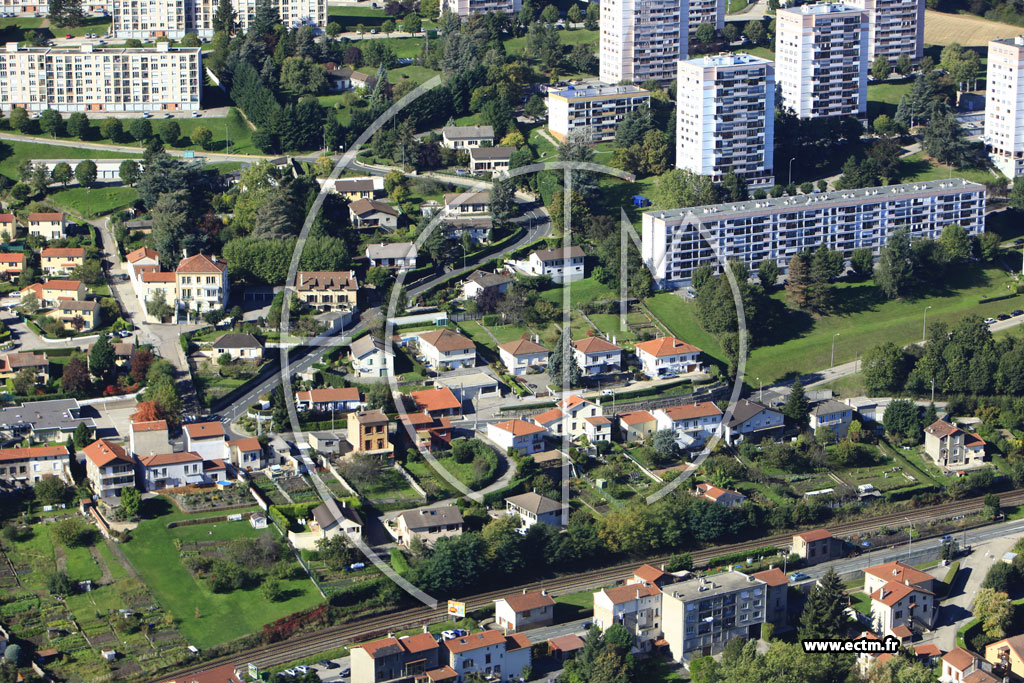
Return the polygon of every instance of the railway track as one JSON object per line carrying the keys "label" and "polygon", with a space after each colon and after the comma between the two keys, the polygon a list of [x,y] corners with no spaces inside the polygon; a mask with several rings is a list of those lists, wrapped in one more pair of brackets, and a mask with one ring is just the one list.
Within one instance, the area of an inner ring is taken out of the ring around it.
{"label": "railway track", "polygon": [[[446,609],[442,605],[435,609],[421,606],[362,619],[353,623],[331,627],[318,632],[299,634],[287,640],[215,659],[163,676],[161,680],[181,679],[190,674],[228,663],[243,666],[251,662],[262,669],[313,656],[319,653],[406,629],[416,628],[446,620]],[[550,594],[558,595],[600,588],[628,578],[641,561],[637,560],[579,573],[476,594],[465,599],[468,612],[481,608],[504,596],[526,590],[546,589]],[[899,523],[952,518],[977,512],[984,507],[983,497],[979,497],[916,510],[910,510],[829,526],[829,530],[836,537],[843,537],[872,531]],[[692,552],[695,566],[705,566],[708,561],[721,555],[788,543],[793,534],[779,534],[773,536]],[[1008,506],[1024,504],[1024,488],[1000,494],[1001,503]],[[647,558],[648,563],[656,565],[668,562],[670,555]]]}

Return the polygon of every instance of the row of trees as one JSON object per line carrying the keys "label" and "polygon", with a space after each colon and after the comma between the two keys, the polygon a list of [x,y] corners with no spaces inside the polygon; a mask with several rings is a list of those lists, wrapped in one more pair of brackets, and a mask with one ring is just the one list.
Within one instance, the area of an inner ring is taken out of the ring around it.
{"label": "row of trees", "polygon": [[[9,117],[8,124],[12,129],[25,134],[43,133],[54,138],[70,137],[85,140],[105,139],[115,143],[136,142],[143,146],[158,137],[167,146],[196,145],[209,150],[213,140],[213,134],[210,129],[200,125],[193,128],[188,136],[182,136],[180,123],[172,119],[160,122],[156,126],[147,118],[133,118],[127,124],[121,118],[109,117],[95,125],[85,112],[71,113],[66,120],[61,113],[52,109],[43,110],[38,119],[32,119],[24,108],[14,107]],[[234,127],[244,124],[238,111],[232,108],[228,113],[228,123]]]}

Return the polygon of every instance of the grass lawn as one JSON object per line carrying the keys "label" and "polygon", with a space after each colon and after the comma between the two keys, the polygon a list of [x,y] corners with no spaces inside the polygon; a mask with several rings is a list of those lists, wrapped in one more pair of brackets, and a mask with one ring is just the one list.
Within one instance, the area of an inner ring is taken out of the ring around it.
{"label": "grass lawn", "polygon": [[[0,173],[14,180],[18,178],[18,166],[24,159],[85,159],[118,158],[131,157],[130,153],[118,151],[94,150],[51,145],[41,142],[4,141],[0,147]],[[10,153],[5,154],[9,148]]]}
{"label": "grass lawn", "polygon": [[390,499],[413,500],[419,500],[420,496],[408,483],[406,479],[395,469],[383,468],[375,473],[373,481],[364,483],[350,482],[364,496],[372,500]]}
{"label": "grass lawn", "polygon": [[745,0],[728,0],[726,10],[727,14],[732,14],[743,11],[747,7],[749,3]]}
{"label": "grass lawn", "polygon": [[626,342],[636,342],[637,338],[627,324],[624,330],[622,328],[619,314],[591,314],[587,316],[598,328],[604,337],[616,337],[619,344]]}
{"label": "grass lawn", "polygon": [[[173,540],[183,534],[191,535],[214,531],[224,539],[246,536],[252,528],[244,522],[205,525],[169,529],[165,526],[171,521],[211,515],[207,513],[192,515],[174,512],[170,503],[162,498],[147,504],[147,509],[159,513],[153,518],[144,519],[133,533],[130,541],[121,547],[148,587],[164,607],[174,616],[183,635],[196,647],[206,648],[258,630],[267,623],[319,603],[322,599],[310,580],[304,578],[281,582],[289,598],[278,602],[271,602],[265,599],[259,590],[212,593],[205,581],[196,581],[181,563]],[[273,529],[262,532],[276,534]],[[216,538],[208,535],[204,539]]]}
{"label": "grass lawn", "polygon": [[[552,160],[557,158],[557,148],[541,131],[546,131],[546,127],[544,123],[538,123],[527,132],[527,143],[536,156],[539,161]],[[546,134],[550,137],[550,132]]]}
{"label": "grass lawn", "polygon": [[[432,465],[424,460],[419,460],[412,462],[407,462],[404,467],[420,482],[433,480],[440,488],[452,494],[457,494],[444,477],[434,469]],[[468,487],[472,487],[476,479],[472,462],[458,463],[451,456],[445,457],[435,457],[442,468],[452,474],[461,482]]]}
{"label": "grass lawn", "polygon": [[669,293],[661,293],[647,299],[645,303],[648,308],[673,335],[697,346],[707,355],[723,363],[727,362],[726,357],[717,339],[703,330],[697,322],[696,317],[695,305],[686,301],[682,297]]}
{"label": "grass lawn", "polygon": [[[775,56],[775,52],[765,47],[754,47],[752,48],[740,48],[737,52],[749,54],[774,61]],[[743,2],[743,0],[734,0],[738,2]]]}
{"label": "grass lawn", "polygon": [[903,158],[901,171],[902,175],[901,181],[905,183],[920,181],[946,179],[950,177],[959,177],[971,181],[982,183],[993,180],[1002,176],[1000,172],[977,169],[962,169],[952,168],[933,159],[923,152],[919,152]]}
{"label": "grass lawn", "polygon": [[388,73],[388,79],[390,83],[397,84],[404,80],[412,80],[415,84],[420,85],[440,73],[422,66],[414,65],[410,65],[390,70]]}
{"label": "grass lawn", "polygon": [[0,29],[0,41],[5,42],[22,42],[26,40],[25,33],[29,30],[34,30],[42,37],[48,39],[56,37],[62,38],[68,34],[77,37],[90,33],[102,35],[108,32],[112,20],[108,17],[100,17],[86,16],[82,25],[74,28],[66,28],[51,26],[49,17],[19,17],[3,19],[3,25]]}
{"label": "grass lawn", "polygon": [[497,325],[490,328],[489,329],[500,344],[520,340],[524,334],[529,335],[533,334],[532,330],[524,326],[507,324],[505,325]]}
{"label": "grass lawn", "polygon": [[909,92],[913,82],[908,79],[895,81],[890,81],[868,85],[867,90],[868,99],[867,110],[868,121],[872,121],[882,113],[894,118],[897,106],[902,96]]}
{"label": "grass lawn", "polygon": [[852,603],[851,606],[857,611],[867,616],[871,616],[871,599],[864,593],[858,592],[850,595]]}
{"label": "grass lawn", "polygon": [[328,11],[328,23],[339,23],[344,32],[355,32],[360,23],[368,30],[374,28],[379,29],[383,22],[389,18],[383,9],[375,9],[368,7],[351,7],[329,6]]}
{"label": "grass lawn", "polygon": [[[592,277],[588,277],[570,284],[570,297],[572,305],[576,306],[599,300],[612,300],[617,299],[617,294],[608,287]],[[563,287],[556,287],[542,293],[540,298],[560,306],[563,302]]]}
{"label": "grass lawn", "polygon": [[865,396],[867,392],[863,374],[857,373],[833,381],[826,384],[821,387],[823,389],[831,389],[838,398],[846,398],[860,396]]}
{"label": "grass lawn", "polygon": [[[571,47],[577,44],[585,44],[593,46],[596,52],[599,35],[598,31],[591,31],[584,29],[559,31],[560,41],[562,45]],[[526,36],[520,36],[503,41],[505,47],[506,53],[511,56],[524,56],[528,58],[531,56],[526,54]]]}
{"label": "grass lawn", "polygon": [[131,206],[138,198],[138,193],[135,188],[126,186],[107,186],[90,189],[79,187],[73,187],[53,192],[48,196],[46,201],[70,212],[87,217],[91,217],[108,214],[119,209]]}

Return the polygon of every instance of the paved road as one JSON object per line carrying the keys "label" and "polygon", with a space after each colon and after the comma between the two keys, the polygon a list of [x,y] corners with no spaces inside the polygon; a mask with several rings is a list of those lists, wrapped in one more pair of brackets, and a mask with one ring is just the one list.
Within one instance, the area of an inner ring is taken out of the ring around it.
{"label": "paved road", "polygon": [[[0,140],[39,143],[53,146],[100,151],[107,151],[122,152],[126,154],[140,155],[144,150],[136,146],[76,141],[61,139],[49,139],[4,132],[0,134]],[[243,154],[229,154],[203,151],[194,158],[205,158],[212,162],[233,161],[250,162],[278,157],[271,155]],[[185,157],[185,150],[165,149],[170,156]]]}

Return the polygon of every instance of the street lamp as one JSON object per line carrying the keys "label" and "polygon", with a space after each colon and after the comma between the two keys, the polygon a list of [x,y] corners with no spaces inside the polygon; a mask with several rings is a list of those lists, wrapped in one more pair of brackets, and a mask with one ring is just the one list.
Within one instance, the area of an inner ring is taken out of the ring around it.
{"label": "street lamp", "polygon": [[908,546],[908,559],[912,557],[913,523],[908,517],[903,518],[910,524],[910,530],[908,533],[908,537],[909,541]]}
{"label": "street lamp", "polygon": [[926,336],[927,314],[928,310],[932,308],[932,306],[927,306],[924,312],[923,322],[922,341],[926,341]]}
{"label": "street lamp", "polygon": [[755,379],[759,382],[759,402],[763,404],[763,386],[762,381],[760,377],[756,377]]}
{"label": "street lamp", "polygon": [[792,164],[795,159],[795,157],[791,157],[789,161],[788,168],[789,168],[788,177],[788,184],[791,185],[792,183]]}
{"label": "street lamp", "polygon": [[832,343],[831,358],[830,367],[834,367],[834,359],[835,341],[836,337],[840,336],[840,333],[835,333],[832,339]]}

